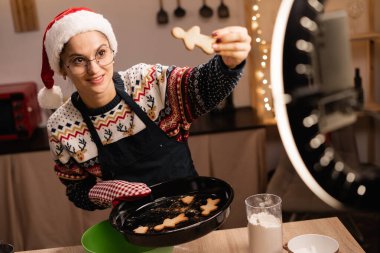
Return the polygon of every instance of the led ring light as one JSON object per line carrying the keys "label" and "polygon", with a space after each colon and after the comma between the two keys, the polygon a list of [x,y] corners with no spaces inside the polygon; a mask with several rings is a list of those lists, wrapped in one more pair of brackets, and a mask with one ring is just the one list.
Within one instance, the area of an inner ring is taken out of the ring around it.
{"label": "led ring light", "polygon": [[357,93],[354,89],[349,40],[346,16],[343,12],[331,13],[324,13],[324,2],[315,0],[283,0],[278,13],[273,34],[271,52],[271,74],[272,92],[277,123],[280,136],[290,161],[303,181],[318,197],[331,206],[337,209],[353,208],[357,209],[380,210],[380,202],[378,196],[380,192],[380,171],[375,168],[365,171],[358,168],[352,168],[341,158],[329,141],[329,133],[342,127],[351,125],[356,121]]}

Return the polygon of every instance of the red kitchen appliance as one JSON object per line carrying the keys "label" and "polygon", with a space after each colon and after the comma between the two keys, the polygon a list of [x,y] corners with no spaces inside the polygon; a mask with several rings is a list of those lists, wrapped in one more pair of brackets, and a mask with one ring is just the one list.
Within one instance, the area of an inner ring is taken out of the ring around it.
{"label": "red kitchen appliance", "polygon": [[37,101],[37,85],[33,82],[23,82],[25,83],[4,84],[0,84],[0,140],[7,140],[26,139],[30,137],[41,121],[40,108]]}

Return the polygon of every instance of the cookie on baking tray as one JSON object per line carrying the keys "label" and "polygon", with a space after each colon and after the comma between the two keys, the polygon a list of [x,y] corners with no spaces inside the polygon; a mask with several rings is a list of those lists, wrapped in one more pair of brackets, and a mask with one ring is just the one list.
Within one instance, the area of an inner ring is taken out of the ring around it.
{"label": "cookie on baking tray", "polygon": [[184,213],[182,213],[177,216],[171,219],[167,218],[162,222],[164,223],[155,226],[154,229],[156,231],[160,231],[164,229],[165,228],[174,228],[177,224],[181,222],[186,221],[188,220],[188,216],[187,218]]}
{"label": "cookie on baking tray", "polygon": [[201,214],[205,216],[207,216],[213,211],[217,210],[218,206],[217,205],[220,201],[220,199],[218,197],[217,199],[207,198],[207,204],[200,206],[201,211],[202,210]]}

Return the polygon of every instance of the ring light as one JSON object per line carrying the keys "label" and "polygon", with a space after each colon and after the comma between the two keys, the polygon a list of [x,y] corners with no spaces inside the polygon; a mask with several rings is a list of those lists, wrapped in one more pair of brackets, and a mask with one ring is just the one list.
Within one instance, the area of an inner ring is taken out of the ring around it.
{"label": "ring light", "polygon": [[351,125],[356,121],[357,110],[360,106],[357,99],[358,95],[354,86],[354,70],[352,66],[346,13],[342,11],[328,13],[324,13],[324,1],[310,0],[283,0],[279,9],[273,33],[271,52],[271,73],[272,93],[277,123],[281,139],[290,160],[298,174],[305,183],[318,197],[331,206],[337,209],[353,208],[357,209],[380,210],[380,202],[378,198],[380,191],[380,171],[374,167],[370,171],[352,167],[341,158],[329,139],[330,133],[343,127]]}

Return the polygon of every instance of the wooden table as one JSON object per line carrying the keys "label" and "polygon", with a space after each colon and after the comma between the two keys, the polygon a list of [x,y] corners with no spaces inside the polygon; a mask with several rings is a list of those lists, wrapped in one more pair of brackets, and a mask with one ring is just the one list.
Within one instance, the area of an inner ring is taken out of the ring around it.
{"label": "wooden table", "polygon": [[[363,253],[365,252],[356,241],[340,221],[337,217],[329,218],[301,221],[286,223],[283,224],[283,240],[285,244],[293,237],[301,234],[314,233],[326,235],[334,238],[338,241],[340,246],[339,253]],[[247,228],[235,228],[237,229],[218,230],[191,242],[175,246],[173,253],[191,253],[195,252],[200,253],[241,253],[248,252],[248,239]],[[76,246],[72,247],[58,248],[29,251],[23,251],[23,253],[85,253],[84,249],[80,246]],[[287,252],[285,249],[283,252]]]}

